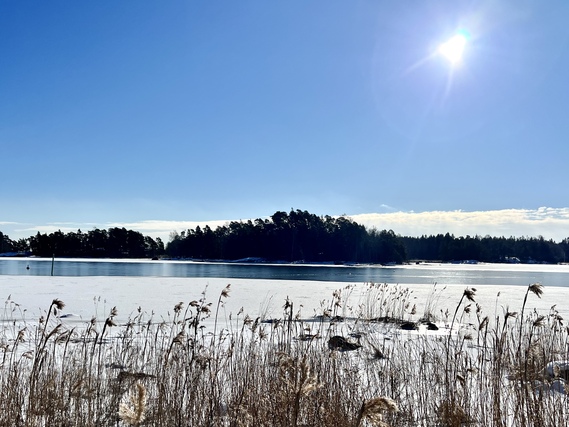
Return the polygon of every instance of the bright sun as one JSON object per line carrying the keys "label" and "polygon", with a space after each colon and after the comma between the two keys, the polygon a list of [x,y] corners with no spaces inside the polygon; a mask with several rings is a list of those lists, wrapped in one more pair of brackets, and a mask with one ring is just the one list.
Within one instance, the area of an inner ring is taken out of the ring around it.
{"label": "bright sun", "polygon": [[459,63],[462,57],[463,52],[468,38],[464,32],[460,32],[454,36],[444,43],[439,46],[438,52],[446,58],[452,65]]}

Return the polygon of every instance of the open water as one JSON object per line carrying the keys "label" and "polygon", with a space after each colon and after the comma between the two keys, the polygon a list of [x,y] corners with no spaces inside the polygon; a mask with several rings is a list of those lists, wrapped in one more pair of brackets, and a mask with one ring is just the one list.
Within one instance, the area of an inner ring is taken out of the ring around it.
{"label": "open water", "polygon": [[450,264],[425,264],[401,266],[358,266],[267,264],[214,263],[183,261],[56,259],[52,264],[52,259],[33,258],[0,259],[0,275],[29,276],[90,276],[169,277],[261,279],[296,281],[307,281],[366,283],[430,284],[475,285],[515,285],[524,286],[537,282],[550,286],[569,287],[569,265]]}

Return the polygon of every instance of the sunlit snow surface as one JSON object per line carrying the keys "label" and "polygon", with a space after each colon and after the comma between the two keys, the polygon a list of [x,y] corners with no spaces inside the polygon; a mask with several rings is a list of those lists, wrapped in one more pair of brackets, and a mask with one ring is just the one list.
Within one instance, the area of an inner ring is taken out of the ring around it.
{"label": "sunlit snow surface", "polygon": [[[65,302],[66,306],[60,314],[71,315],[64,320],[88,321],[94,316],[104,319],[112,307],[116,306],[119,313],[117,320],[124,321],[139,309],[154,314],[155,319],[166,318],[177,303],[182,302],[186,305],[193,300],[199,300],[204,292],[207,300],[215,305],[223,288],[231,283],[231,291],[220,311],[220,317],[224,319],[235,316],[241,309],[251,317],[283,318],[283,305],[288,297],[294,305],[294,312],[304,319],[323,314],[324,309],[329,307],[334,290],[341,290],[341,306],[336,314],[348,317],[357,315],[360,306],[370,303],[366,283],[356,282],[351,283],[327,281],[250,279],[213,278],[133,277],[103,277],[99,276],[65,277],[0,275],[0,298],[9,299],[18,304],[18,309],[29,320],[37,319],[55,297]],[[442,318],[445,310],[454,311],[466,286],[462,284],[441,284],[434,286],[432,282],[418,284],[407,284],[387,283],[411,291],[410,302],[416,305],[417,318],[423,314],[428,300],[435,314]],[[521,283],[517,286],[489,285],[482,283],[475,283],[468,286],[477,288],[475,299],[482,309],[483,313],[491,318],[504,315],[504,310],[520,311],[528,283]],[[423,272],[432,269],[435,273],[443,268],[447,275],[456,272],[458,278],[462,271],[477,272],[490,271],[514,275],[526,271],[552,273],[558,274],[557,282],[569,277],[569,265],[512,265],[494,264],[458,265],[422,264],[402,267]],[[530,293],[525,311],[536,309],[543,314],[547,314],[553,305],[564,319],[569,319],[569,287],[553,286],[543,283],[544,291],[542,299]],[[452,278],[447,278],[446,283],[452,282]]]}

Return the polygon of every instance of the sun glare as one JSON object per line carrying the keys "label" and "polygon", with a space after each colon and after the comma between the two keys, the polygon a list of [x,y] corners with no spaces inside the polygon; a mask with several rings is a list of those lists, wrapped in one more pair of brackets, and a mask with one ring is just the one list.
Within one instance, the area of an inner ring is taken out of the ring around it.
{"label": "sun glare", "polygon": [[438,51],[441,55],[445,57],[452,65],[456,64],[460,62],[467,40],[467,36],[464,32],[460,32],[454,36],[444,43],[439,46]]}

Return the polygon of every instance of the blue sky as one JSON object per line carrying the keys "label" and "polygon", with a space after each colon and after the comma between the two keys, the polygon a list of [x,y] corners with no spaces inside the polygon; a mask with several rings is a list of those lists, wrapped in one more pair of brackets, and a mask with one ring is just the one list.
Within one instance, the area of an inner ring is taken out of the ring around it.
{"label": "blue sky", "polygon": [[[0,5],[0,230],[15,239],[39,232],[127,224],[163,236],[188,224],[266,217],[278,210],[300,209],[323,215],[349,214],[383,230],[396,215],[394,231],[419,233],[419,218],[440,218],[434,230],[425,225],[425,232],[457,230],[457,211],[481,218],[466,231],[471,234],[501,233],[569,238],[569,167],[569,82],[566,75],[569,68],[569,3],[562,1],[285,1],[151,1],[147,0],[49,1],[5,0]],[[461,62],[453,65],[437,52],[438,46],[463,29],[469,34]],[[529,214],[533,227],[513,222],[505,230],[488,228],[488,215],[504,223]]]}

